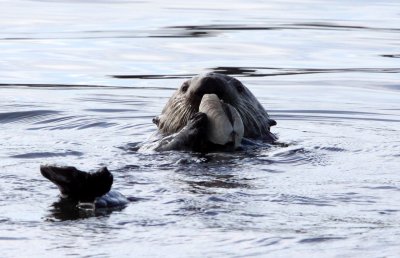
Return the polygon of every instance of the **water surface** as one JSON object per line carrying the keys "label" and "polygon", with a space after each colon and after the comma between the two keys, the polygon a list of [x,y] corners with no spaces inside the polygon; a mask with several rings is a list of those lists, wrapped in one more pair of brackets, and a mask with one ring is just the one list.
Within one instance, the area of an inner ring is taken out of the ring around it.
{"label": "water surface", "polygon": [[[192,3],[185,1],[5,1],[0,2],[0,162],[0,253],[1,257],[71,255],[96,257],[121,256],[156,257],[311,257],[396,257],[400,252],[400,136],[400,49],[400,4],[396,1],[228,1]],[[150,120],[159,114],[171,94],[187,78],[206,71],[216,71],[237,77],[254,93],[278,124],[273,130],[283,144],[236,153],[215,153],[204,155],[189,153],[138,153],[130,150],[157,130]],[[124,209],[108,212],[86,213],[71,209],[67,213],[56,204],[59,190],[39,174],[39,165],[45,163],[74,165],[83,170],[93,170],[105,165],[114,173],[114,188],[134,200]]]}

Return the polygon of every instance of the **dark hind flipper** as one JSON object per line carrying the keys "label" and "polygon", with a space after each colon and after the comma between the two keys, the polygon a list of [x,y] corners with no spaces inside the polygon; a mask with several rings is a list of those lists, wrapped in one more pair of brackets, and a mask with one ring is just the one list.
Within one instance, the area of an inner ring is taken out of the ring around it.
{"label": "dark hind flipper", "polygon": [[40,169],[43,176],[58,186],[63,197],[70,198],[82,202],[93,202],[97,196],[99,197],[109,192],[113,182],[113,176],[105,166],[94,173],[90,173],[78,170],[74,167],[68,166],[62,167],[46,165],[42,165]]}
{"label": "dark hind flipper", "polygon": [[206,114],[198,112],[190,119],[185,127],[179,132],[173,136],[168,136],[168,141],[161,141],[161,144],[155,149],[158,151],[181,150],[185,150],[202,151],[205,146],[207,142],[207,135],[206,137],[208,120]]}

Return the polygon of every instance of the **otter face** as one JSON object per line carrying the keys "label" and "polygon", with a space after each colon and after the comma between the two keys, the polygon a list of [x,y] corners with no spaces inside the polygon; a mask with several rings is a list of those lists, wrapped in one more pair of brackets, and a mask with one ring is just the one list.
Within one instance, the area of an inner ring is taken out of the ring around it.
{"label": "otter face", "polygon": [[162,133],[167,135],[175,133],[182,129],[193,115],[199,111],[199,106],[203,96],[206,94],[214,94],[225,103],[229,104],[237,110],[241,117],[244,127],[244,137],[256,139],[262,139],[271,142],[277,139],[270,131],[270,127],[276,124],[275,120],[270,119],[266,111],[250,91],[238,80],[232,77],[226,75],[215,73],[208,73],[196,76],[184,82],[171,97],[164,108],[161,115],[154,119],[153,121]]}

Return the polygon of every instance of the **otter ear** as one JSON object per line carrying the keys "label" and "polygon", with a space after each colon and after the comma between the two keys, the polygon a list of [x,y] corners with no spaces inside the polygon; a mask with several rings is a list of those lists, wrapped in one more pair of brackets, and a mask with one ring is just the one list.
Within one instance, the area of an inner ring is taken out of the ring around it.
{"label": "otter ear", "polygon": [[273,126],[277,125],[277,122],[275,120],[271,119],[269,119],[269,122],[268,122],[271,128],[271,126]]}
{"label": "otter ear", "polygon": [[153,118],[152,121],[152,122],[158,126],[159,124],[160,118],[161,117],[157,116]]}

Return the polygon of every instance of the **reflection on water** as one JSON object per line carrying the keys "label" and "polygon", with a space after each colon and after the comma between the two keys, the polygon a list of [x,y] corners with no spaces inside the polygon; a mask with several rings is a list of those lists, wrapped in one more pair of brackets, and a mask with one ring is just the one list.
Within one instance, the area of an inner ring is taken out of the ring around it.
{"label": "reflection on water", "polygon": [[[257,77],[292,75],[312,74],[327,73],[371,73],[400,73],[400,68],[357,68],[335,69],[327,69],[305,68],[300,69],[280,68],[258,67],[217,67],[213,68],[204,69],[204,70],[234,76]],[[181,75],[111,75],[111,77],[121,79],[168,79],[187,78],[191,78],[197,74],[183,74]]]}
{"label": "reflection on water", "polygon": [[[349,256],[394,257],[400,252],[399,190],[400,116],[399,54],[398,43],[400,28],[399,3],[395,1],[285,1],[229,1],[188,3],[180,1],[62,1],[3,1],[0,19],[0,158],[0,229],[2,233],[1,257],[65,255],[86,256],[133,256],[204,257],[214,253],[220,256],[313,256],[323,254],[329,257]],[[182,82],[196,74],[210,71],[236,76],[254,93],[278,124],[273,130],[279,137],[279,143],[248,148],[232,153],[210,153],[205,155],[183,152],[137,153],[137,146],[156,131],[151,119],[160,113],[167,100]],[[121,210],[87,212],[77,209],[73,203],[58,201],[58,189],[40,176],[39,165],[45,163],[70,165],[89,171],[107,165],[114,175],[114,189],[129,197],[131,203]]]}
{"label": "reflection on water", "polygon": [[59,201],[52,204],[52,209],[50,209],[50,216],[45,220],[50,221],[57,221],[74,220],[94,217],[97,216],[106,216],[112,213],[112,209],[99,209],[95,210],[89,209],[81,209],[77,208],[77,203],[67,200],[59,198],[61,199]]}

